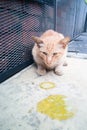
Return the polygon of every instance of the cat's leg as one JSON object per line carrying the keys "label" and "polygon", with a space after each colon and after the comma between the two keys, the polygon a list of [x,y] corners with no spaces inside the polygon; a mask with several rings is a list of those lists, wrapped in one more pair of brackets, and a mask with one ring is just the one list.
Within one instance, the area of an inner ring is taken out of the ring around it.
{"label": "cat's leg", "polygon": [[63,65],[59,65],[61,66],[57,66],[54,71],[55,73],[56,74],[60,76],[62,76],[64,74],[63,71]]}
{"label": "cat's leg", "polygon": [[45,75],[46,74],[46,70],[43,66],[39,65],[37,66],[38,68],[37,69],[37,73],[40,75]]}

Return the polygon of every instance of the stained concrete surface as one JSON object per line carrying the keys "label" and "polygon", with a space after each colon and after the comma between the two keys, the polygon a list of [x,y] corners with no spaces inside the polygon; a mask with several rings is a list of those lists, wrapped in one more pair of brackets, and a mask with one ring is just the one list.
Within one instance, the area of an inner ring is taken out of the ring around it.
{"label": "stained concrete surface", "polygon": [[[43,129],[50,130],[87,130],[87,60],[83,59],[72,58],[68,58],[68,66],[64,68],[64,72],[65,72],[63,76],[58,76],[56,75],[52,72],[47,73],[45,76],[39,76],[35,73],[36,69],[34,65],[32,65],[23,70],[9,79],[4,82],[0,84],[0,130],[45,130]],[[67,120],[63,120],[61,121],[54,119],[54,120],[47,116],[47,115],[37,112],[37,103],[41,100],[48,96],[54,94],[61,94],[67,96],[67,99],[70,105],[75,113],[74,117]],[[44,90],[40,88],[39,84],[45,81],[50,81],[55,83],[57,87],[49,90]]]}

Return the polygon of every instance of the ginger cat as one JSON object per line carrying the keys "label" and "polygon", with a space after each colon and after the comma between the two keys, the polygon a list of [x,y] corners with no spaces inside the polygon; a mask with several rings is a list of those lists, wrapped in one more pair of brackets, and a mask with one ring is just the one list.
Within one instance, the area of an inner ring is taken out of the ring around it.
{"label": "ginger cat", "polygon": [[37,66],[37,73],[40,75],[45,75],[48,69],[49,70],[54,70],[54,72],[58,75],[63,75],[63,71],[62,67],[65,65],[67,65],[66,61],[67,47],[70,40],[70,38],[69,37],[65,37],[60,33],[56,32],[52,30],[47,30],[47,31],[43,33],[40,37],[33,36],[32,38],[35,43],[35,44],[32,50],[32,54],[35,62],[36,62]]}

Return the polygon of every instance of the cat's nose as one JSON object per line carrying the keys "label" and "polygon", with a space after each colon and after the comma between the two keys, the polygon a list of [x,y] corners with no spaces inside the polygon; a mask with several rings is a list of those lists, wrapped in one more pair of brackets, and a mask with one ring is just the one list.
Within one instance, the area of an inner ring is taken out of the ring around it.
{"label": "cat's nose", "polygon": [[46,60],[48,65],[50,65],[52,62],[52,57],[49,56],[49,58],[48,56]]}

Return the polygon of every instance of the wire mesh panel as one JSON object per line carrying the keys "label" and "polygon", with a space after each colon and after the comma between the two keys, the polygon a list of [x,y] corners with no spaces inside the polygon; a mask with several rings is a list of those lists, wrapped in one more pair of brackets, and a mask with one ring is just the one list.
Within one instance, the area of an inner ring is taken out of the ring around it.
{"label": "wire mesh panel", "polygon": [[38,36],[43,32],[49,28],[54,29],[54,14],[55,10],[54,5],[55,7],[54,0],[50,2],[49,0],[48,1],[38,0],[15,0],[1,0],[0,3],[0,81],[2,81],[19,71],[25,67],[33,62],[31,51],[33,46],[33,42],[31,38],[32,35],[36,35]]}

